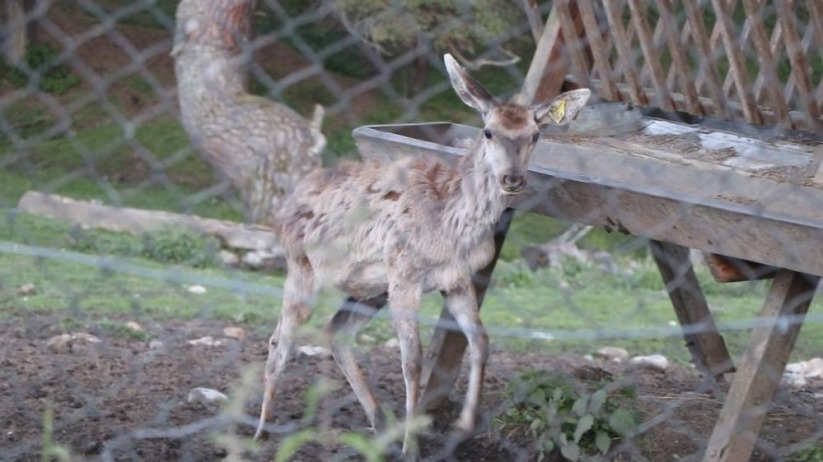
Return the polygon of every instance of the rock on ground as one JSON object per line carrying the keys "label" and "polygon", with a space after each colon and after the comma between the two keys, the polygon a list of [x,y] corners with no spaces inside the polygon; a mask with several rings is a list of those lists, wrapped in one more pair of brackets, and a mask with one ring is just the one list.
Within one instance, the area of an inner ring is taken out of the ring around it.
{"label": "rock on ground", "polygon": [[596,356],[607,360],[611,360],[617,362],[621,362],[625,361],[629,358],[629,354],[627,350],[623,348],[610,346],[606,346],[597,351]]}

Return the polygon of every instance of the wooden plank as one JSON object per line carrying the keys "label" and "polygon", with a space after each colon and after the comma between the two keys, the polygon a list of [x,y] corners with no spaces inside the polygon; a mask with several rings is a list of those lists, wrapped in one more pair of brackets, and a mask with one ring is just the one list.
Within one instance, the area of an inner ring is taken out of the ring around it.
{"label": "wooden plank", "polygon": [[706,107],[701,104],[706,113],[713,112],[715,116],[722,118],[730,119],[732,116],[727,103],[727,99],[724,95],[717,71],[712,61],[713,52],[710,46],[710,40],[702,17],[702,13],[698,8],[697,3],[688,1],[683,3],[687,14],[687,20],[690,26],[692,32],[692,36],[697,46],[700,58],[700,71],[705,77],[708,82],[709,90],[714,106],[714,111],[706,110]]}
{"label": "wooden plank", "polygon": [[795,0],[776,0],[775,5],[779,20],[779,23],[782,27],[784,40],[791,65],[793,79],[799,93],[801,104],[805,107],[809,128],[819,132],[823,127],[819,119],[820,113],[818,104],[815,100],[811,83],[809,62],[803,49],[797,27],[795,12]]}
{"label": "wooden plank", "polygon": [[181,226],[200,233],[216,236],[225,245],[233,248],[255,250],[272,250],[280,247],[276,234],[266,228],[259,226],[250,226],[239,223],[160,211],[111,206],[76,200],[56,195],[46,194],[36,191],[27,191],[21,199],[18,206],[20,211],[63,221],[77,225],[138,234],[171,226]]}
{"label": "wooden plank", "polygon": [[648,105],[648,99],[645,93],[641,91],[641,85],[635,69],[633,51],[630,45],[630,41],[623,26],[620,12],[621,10],[619,2],[605,1],[603,4],[614,40],[620,66],[620,71],[624,75],[627,82],[630,100],[635,104],[639,106],[644,106]]}
{"label": "wooden plank", "polygon": [[656,92],[655,99],[659,107],[668,110],[674,110],[675,106],[666,84],[665,74],[659,59],[655,59],[658,55],[657,50],[653,43],[653,39],[646,16],[646,4],[641,0],[629,0],[629,6],[632,17],[632,23],[637,33],[645,59],[645,63],[649,68],[651,72],[652,82]]}
{"label": "wooden plank", "polygon": [[728,462],[749,460],[769,405],[777,388],[819,280],[818,276],[812,276],[787,270],[780,270],[777,275],[768,294],[760,315],[761,324],[753,329],[749,342],[705,452],[703,462]]}
{"label": "wooden plank", "polygon": [[564,40],[561,34],[560,19],[554,7],[550,13],[545,25],[542,30],[542,34],[537,42],[537,46],[525,78],[522,89],[517,98],[520,103],[545,100],[556,95],[562,83],[565,72],[562,59],[563,54]]}
{"label": "wooden plank", "polygon": [[558,0],[555,4],[555,9],[558,15],[559,22],[565,45],[565,50],[568,54],[572,65],[572,70],[575,76],[583,87],[591,88],[590,71],[591,67],[586,55],[586,49],[584,41],[579,39],[578,31],[575,26],[577,20],[573,15],[571,9],[571,0]]}
{"label": "wooden plank", "polygon": [[[433,335],[431,343],[425,359],[422,381],[425,387],[420,403],[423,409],[431,410],[439,407],[448,396],[459,374],[461,364],[467,345],[467,340],[444,304],[438,324]],[[495,251],[492,261],[475,275],[473,279],[479,309],[481,306],[490,283],[491,276],[499,256],[514,213],[514,209],[507,209],[496,226],[494,235]]]}
{"label": "wooden plank", "polygon": [[[755,98],[758,104],[762,104],[769,105],[765,98],[766,80],[762,72],[759,72],[755,80],[754,89]],[[773,55],[777,55],[780,51],[779,45],[782,40],[782,27],[779,22],[774,27],[770,41],[769,46]]]}
{"label": "wooden plank", "polygon": [[652,240],[649,244],[680,323],[683,328],[686,345],[690,352],[696,368],[708,377],[715,378],[727,372],[732,372],[734,367],[723,339],[718,333],[713,317],[692,266],[688,248],[668,243]]}
{"label": "wooden plank", "polygon": [[703,111],[700,105],[696,89],[694,85],[694,77],[683,48],[684,48],[683,42],[678,39],[678,35],[670,31],[677,31],[677,24],[674,18],[669,0],[656,0],[659,7],[660,20],[664,29],[671,32],[667,34],[668,40],[668,47],[672,57],[673,64],[678,76],[679,83],[686,100],[687,112],[696,115],[704,115]]}
{"label": "wooden plank", "polygon": [[526,15],[534,40],[536,44],[540,41],[540,38],[543,34],[543,29],[544,27],[539,8],[539,6],[536,0],[521,0],[521,5]]}
{"label": "wooden plank", "polygon": [[763,77],[765,86],[769,95],[769,104],[775,113],[778,124],[784,128],[791,129],[792,125],[789,117],[787,104],[783,96],[782,86],[777,75],[776,63],[770,47],[769,38],[766,31],[763,20],[762,4],[755,0],[742,0],[749,20],[752,24],[752,37],[760,65],[760,73]]}
{"label": "wooden plank", "polygon": [[592,52],[594,68],[600,74],[601,80],[601,88],[606,99],[610,101],[618,101],[620,96],[614,81],[615,75],[612,75],[611,67],[609,61],[608,51],[603,36],[602,26],[598,21],[592,4],[592,0],[578,0],[577,4],[585,29],[585,34]]}
{"label": "wooden plank", "polygon": [[729,72],[733,78],[745,119],[750,123],[759,124],[763,124],[763,119],[755,103],[746,72],[745,63],[740,48],[735,39],[734,29],[731,19],[731,15],[727,7],[727,2],[720,0],[712,0],[717,19],[716,27],[718,27],[729,61],[730,67]]}

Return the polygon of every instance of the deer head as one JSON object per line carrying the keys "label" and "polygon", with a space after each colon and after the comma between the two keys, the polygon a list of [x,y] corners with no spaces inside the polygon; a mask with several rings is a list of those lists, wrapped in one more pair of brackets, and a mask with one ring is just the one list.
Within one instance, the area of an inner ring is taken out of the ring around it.
{"label": "deer head", "polygon": [[483,135],[474,151],[487,166],[503,194],[518,194],[525,188],[529,158],[540,136],[540,127],[550,124],[564,125],[573,120],[589,99],[591,92],[587,89],[578,89],[564,93],[544,103],[528,107],[511,102],[500,103],[478,82],[463,69],[450,54],[445,54],[444,60],[453,88],[464,103],[478,111],[481,115],[484,123]]}

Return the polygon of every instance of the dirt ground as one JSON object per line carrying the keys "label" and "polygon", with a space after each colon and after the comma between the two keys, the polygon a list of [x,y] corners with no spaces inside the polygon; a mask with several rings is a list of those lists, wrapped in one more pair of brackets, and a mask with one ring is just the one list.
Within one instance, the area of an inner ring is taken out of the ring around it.
{"label": "dirt ground", "polygon": [[[53,441],[68,448],[77,460],[112,460],[135,461],[184,460],[197,461],[224,460],[228,454],[224,436],[234,434],[249,438],[253,434],[262,384],[257,374],[245,400],[238,384],[242,373],[265,363],[266,336],[251,334],[239,341],[221,337],[223,324],[201,321],[157,324],[145,327],[164,346],[152,349],[147,341],[109,335],[92,327],[88,331],[102,338],[102,343],[64,353],[53,353],[47,346],[48,339],[62,332],[50,315],[30,315],[0,322],[0,423],[0,461],[40,461],[44,423],[49,407],[53,414]],[[633,369],[619,364],[570,356],[556,357],[531,353],[493,351],[487,372],[482,409],[484,423],[503,411],[501,389],[519,372],[535,369],[560,370],[583,383],[607,376],[636,388],[637,404],[645,429],[638,437],[624,442],[608,460],[688,460],[701,453],[722,403],[707,394],[696,392],[702,379],[691,367],[677,366],[664,373]],[[246,453],[251,460],[272,460],[283,436],[305,427],[306,390],[321,377],[329,377],[342,386],[322,401],[314,426],[326,425],[335,432],[353,429],[365,432],[366,418],[332,361],[299,354],[290,362],[276,406],[275,434],[261,444],[258,451]],[[537,460],[523,439],[487,430],[451,450],[444,435],[456,414],[465,390],[465,370],[448,406],[433,418],[433,429],[423,437],[421,447],[426,460],[477,461]],[[777,460],[774,451],[805,440],[816,431],[823,403],[813,392],[823,388],[781,389],[769,414],[754,461]],[[360,362],[382,402],[402,416],[404,389],[397,348],[383,346],[361,346]],[[188,391],[199,386],[217,389],[243,402],[235,420],[217,406],[186,402]],[[352,450],[340,444],[311,444],[304,447],[292,461],[351,460]],[[222,346],[191,346],[186,341],[206,335],[222,340]]]}

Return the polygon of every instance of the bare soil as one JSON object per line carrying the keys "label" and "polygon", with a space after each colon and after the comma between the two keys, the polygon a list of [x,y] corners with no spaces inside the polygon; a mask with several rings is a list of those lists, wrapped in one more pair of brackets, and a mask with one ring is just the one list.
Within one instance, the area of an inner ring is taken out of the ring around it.
{"label": "bare soil", "polygon": [[[165,346],[151,349],[147,341],[130,339],[89,328],[103,343],[65,353],[51,353],[46,340],[62,332],[52,315],[28,315],[0,322],[0,423],[0,461],[39,461],[47,408],[53,413],[54,442],[66,447],[81,460],[105,460],[104,454],[115,460],[224,460],[228,454],[223,438],[234,433],[248,439],[253,433],[262,385],[256,377],[250,390],[237,386],[244,371],[262,367],[266,354],[266,335],[252,333],[241,341],[221,337],[223,324],[207,321],[168,322],[146,327]],[[520,372],[537,369],[561,371],[583,386],[610,377],[637,390],[637,409],[646,428],[641,435],[624,442],[608,460],[673,460],[701,454],[722,403],[700,391],[701,376],[688,366],[676,366],[664,373],[634,369],[628,366],[572,356],[553,357],[548,354],[494,351],[489,361],[483,401],[483,432],[454,448],[446,437],[465,391],[465,376],[461,378],[448,404],[433,417],[433,428],[422,439],[422,451],[427,460],[476,461],[536,460],[537,454],[528,447],[529,440],[518,434],[502,434],[489,429],[488,422],[504,411],[501,391]],[[308,423],[338,432],[355,429],[368,436],[366,417],[332,361],[298,354],[289,365],[277,399],[274,432],[257,450],[246,455],[253,460],[272,460],[283,437],[307,426],[303,420],[307,390],[323,376],[341,385],[321,403],[317,419]],[[808,389],[781,389],[770,411],[753,461],[775,460],[773,451],[804,441],[815,433],[823,404],[812,392],[821,390],[819,385]],[[361,347],[360,362],[382,402],[401,417],[404,388],[397,349],[384,346]],[[233,421],[216,406],[185,402],[190,389],[201,386],[217,389],[244,403]],[[353,451],[337,443],[305,445],[292,461],[351,460]],[[185,341],[209,334],[224,341],[222,346],[190,346]]]}

